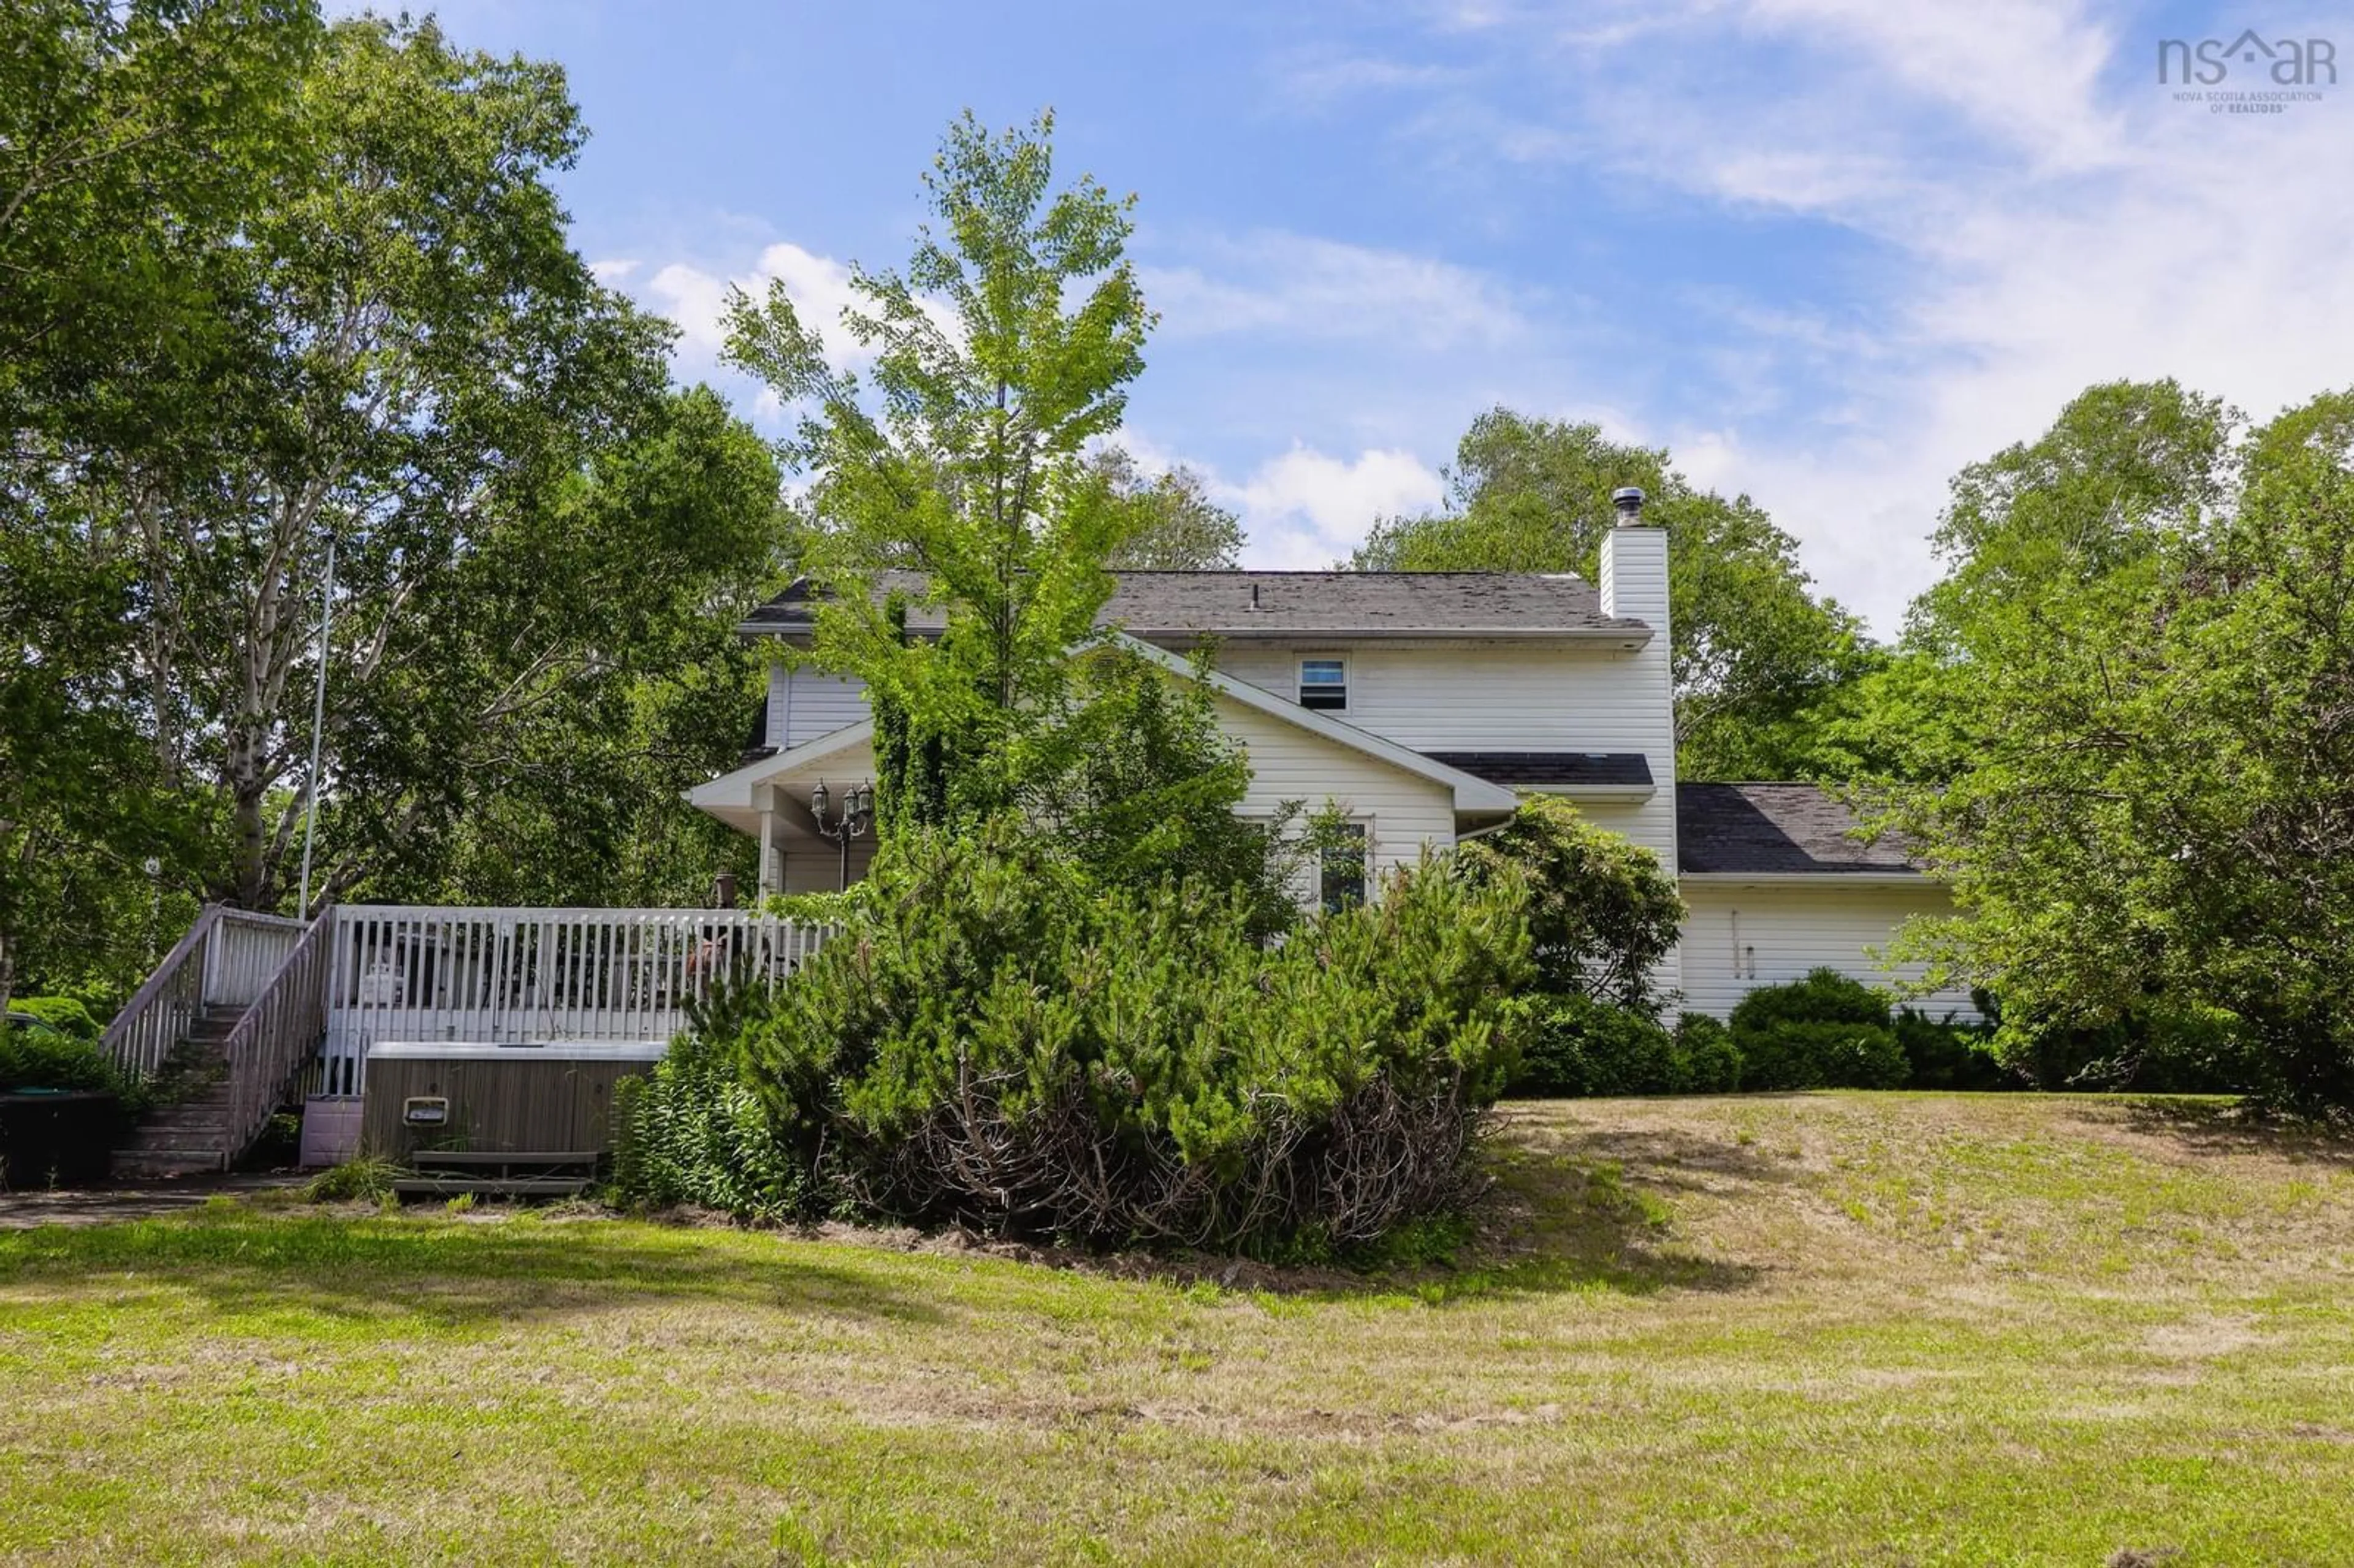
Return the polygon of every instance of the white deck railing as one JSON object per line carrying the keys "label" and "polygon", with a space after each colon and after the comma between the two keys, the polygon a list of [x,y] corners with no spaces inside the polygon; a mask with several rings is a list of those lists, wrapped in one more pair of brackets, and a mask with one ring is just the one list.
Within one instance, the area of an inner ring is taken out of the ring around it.
{"label": "white deck railing", "polygon": [[326,982],[335,926],[334,912],[329,908],[305,927],[296,927],[297,940],[246,1003],[246,1012],[222,1044],[230,1079],[226,1160],[233,1160],[256,1141],[323,1034]]}
{"label": "white deck railing", "polygon": [[302,939],[308,927],[302,920],[236,909],[223,909],[207,957],[203,996],[207,1006],[249,1007],[278,975]]}
{"label": "white deck railing", "polygon": [[285,963],[304,934],[302,922],[207,904],[191,927],[108,1025],[101,1047],[128,1076],[143,1080],[159,1071],[205,1008],[249,1007]]}
{"label": "white deck railing", "polygon": [[787,976],[822,946],[832,929],[733,910],[465,908],[443,906],[347,906],[337,910],[334,957],[327,994],[325,1035],[317,1093],[361,1093],[366,1048],[376,1042],[525,1043],[553,1041],[666,1041],[684,1025],[687,1005],[733,972],[772,982]]}

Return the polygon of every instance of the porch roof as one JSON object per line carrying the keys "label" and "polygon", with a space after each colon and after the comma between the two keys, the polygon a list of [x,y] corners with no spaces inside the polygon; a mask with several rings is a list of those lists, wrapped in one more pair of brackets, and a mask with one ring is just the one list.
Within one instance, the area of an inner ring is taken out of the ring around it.
{"label": "porch roof", "polygon": [[[748,833],[758,832],[762,789],[794,782],[806,776],[811,785],[831,777],[843,785],[871,781],[874,773],[872,719],[850,725],[783,751],[764,755],[686,792],[687,802]],[[796,823],[790,816],[782,825],[790,834]]]}

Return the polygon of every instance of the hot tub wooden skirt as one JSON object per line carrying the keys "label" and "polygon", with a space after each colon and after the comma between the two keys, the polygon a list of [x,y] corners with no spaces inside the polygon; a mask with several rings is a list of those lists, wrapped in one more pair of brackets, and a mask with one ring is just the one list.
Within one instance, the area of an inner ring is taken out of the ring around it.
{"label": "hot tub wooden skirt", "polygon": [[362,1139],[366,1151],[405,1160],[419,1148],[521,1152],[610,1150],[613,1091],[624,1077],[648,1073],[667,1049],[663,1042],[621,1044],[513,1045],[386,1043],[368,1050]]}

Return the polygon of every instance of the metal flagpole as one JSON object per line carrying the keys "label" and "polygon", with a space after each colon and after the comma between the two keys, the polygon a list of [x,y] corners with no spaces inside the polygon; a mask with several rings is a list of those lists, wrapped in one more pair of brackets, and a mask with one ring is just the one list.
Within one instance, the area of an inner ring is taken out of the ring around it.
{"label": "metal flagpole", "polygon": [[331,533],[328,543],[318,649],[318,667],[314,698],[313,731],[306,785],[307,799],[298,900],[298,916],[305,920],[309,918],[311,878],[326,683],[334,574],[336,541]]}

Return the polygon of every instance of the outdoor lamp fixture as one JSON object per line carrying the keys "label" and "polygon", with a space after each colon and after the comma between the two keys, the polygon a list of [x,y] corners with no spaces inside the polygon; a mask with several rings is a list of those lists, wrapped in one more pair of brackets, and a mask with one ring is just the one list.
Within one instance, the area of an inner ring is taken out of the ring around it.
{"label": "outdoor lamp fixture", "polygon": [[822,779],[811,791],[811,811],[819,835],[837,842],[840,861],[838,889],[846,892],[848,852],[852,841],[868,836],[872,831],[874,791],[872,784],[854,785],[844,793],[839,816],[829,823],[830,792]]}

